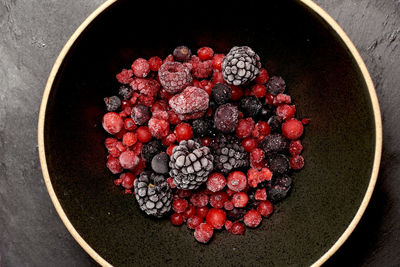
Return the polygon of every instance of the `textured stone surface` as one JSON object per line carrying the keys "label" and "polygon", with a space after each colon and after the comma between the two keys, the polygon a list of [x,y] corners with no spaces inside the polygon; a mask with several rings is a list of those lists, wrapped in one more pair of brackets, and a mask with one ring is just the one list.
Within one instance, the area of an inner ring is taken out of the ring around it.
{"label": "textured stone surface", "polygon": [[[73,239],[59,218],[50,200],[42,178],[37,150],[37,120],[41,97],[49,73],[58,53],[76,28],[103,0],[56,1],[42,0],[0,0],[0,212],[0,266],[91,266],[95,264]],[[382,110],[384,133],[382,163],[378,183],[370,204],[359,225],[346,243],[328,262],[328,266],[342,265],[361,266],[391,266],[400,265],[400,223],[400,157],[400,126],[397,122],[400,99],[399,89],[400,74],[400,2],[396,0],[315,0],[338,21],[358,48],[370,72],[376,87]]]}

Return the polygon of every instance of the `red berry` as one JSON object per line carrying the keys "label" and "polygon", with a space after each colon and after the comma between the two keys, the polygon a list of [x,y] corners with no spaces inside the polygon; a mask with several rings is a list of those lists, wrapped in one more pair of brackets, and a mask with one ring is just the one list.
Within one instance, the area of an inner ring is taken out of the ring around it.
{"label": "red berry", "polygon": [[269,75],[266,69],[265,68],[261,68],[260,67],[259,72],[258,76],[255,78],[255,82],[258,84],[265,84],[267,83],[269,79]]}
{"label": "red berry", "polygon": [[296,110],[294,105],[289,105],[285,104],[277,107],[276,111],[276,115],[283,119],[283,120],[287,120],[293,118]]}
{"label": "red berry", "polygon": [[187,225],[189,229],[194,229],[202,223],[203,223],[202,217],[201,219],[199,216],[192,216],[187,219],[186,225]]}
{"label": "red berry", "polygon": [[213,58],[212,59],[212,65],[214,70],[217,70],[222,71],[222,63],[225,56],[224,54],[215,54]]}
{"label": "red berry", "polygon": [[171,189],[172,188],[176,188],[176,185],[175,185],[172,177],[167,178],[166,180],[168,183]]}
{"label": "red berry", "polygon": [[291,102],[291,97],[288,95],[280,93],[280,94],[277,95],[274,100],[274,104],[282,104],[282,103],[286,104],[290,104]]}
{"label": "red berry", "polygon": [[207,206],[203,206],[205,207],[199,207],[196,209],[196,213],[195,214],[201,218],[205,218],[208,213],[209,209]]}
{"label": "red berry", "polygon": [[224,206],[224,204],[228,199],[229,198],[226,192],[221,191],[213,193],[210,197],[210,201],[209,199],[210,205],[214,208],[223,208]]}
{"label": "red berry", "polygon": [[311,121],[307,118],[303,118],[301,121],[303,125],[308,125],[310,122]]}
{"label": "red berry", "polygon": [[134,181],[136,178],[132,173],[128,172],[120,175],[121,183],[122,186],[127,189],[132,189],[133,187]]}
{"label": "red berry", "polygon": [[201,144],[204,146],[209,146],[211,142],[211,138],[207,137],[205,137],[201,139]]}
{"label": "red berry", "polygon": [[260,202],[257,207],[257,211],[264,217],[268,217],[273,211],[274,210],[273,205],[270,201],[266,200]]}
{"label": "red berry", "polygon": [[246,206],[248,202],[249,199],[247,194],[243,192],[237,192],[239,193],[235,193],[232,198],[232,202],[234,206],[234,207],[238,208],[242,208]]}
{"label": "red berry", "polygon": [[173,201],[173,210],[177,213],[183,213],[186,209],[188,206],[188,201],[184,199],[178,199]]}
{"label": "red berry", "polygon": [[299,155],[300,155],[303,149],[303,147],[300,140],[293,140],[290,142],[289,151],[292,156]]}
{"label": "red berry", "polygon": [[242,88],[238,86],[230,85],[231,89],[231,100],[233,101],[237,101],[241,99],[244,93]]}
{"label": "red berry", "polygon": [[196,209],[193,205],[188,205],[187,209],[185,210],[183,214],[186,219],[187,219],[195,215]]}
{"label": "red berry", "polygon": [[254,188],[261,182],[266,181],[270,181],[272,178],[272,172],[267,168],[262,168],[261,171],[260,171],[256,169],[252,168],[253,169],[249,169],[247,173],[249,187],[250,186]]}
{"label": "red berry", "polygon": [[128,147],[133,145],[137,142],[137,138],[135,134],[132,132],[128,132],[124,134],[122,139],[122,143],[127,146],[128,146]]}
{"label": "red berry", "polygon": [[147,75],[150,71],[150,66],[147,60],[146,60],[142,58],[137,58],[133,63],[131,67],[133,72],[136,77],[143,78],[147,76]]}
{"label": "red berry", "polygon": [[203,61],[208,60],[213,58],[214,52],[212,48],[208,47],[204,47],[200,48],[197,52],[199,58]]}
{"label": "red berry", "polygon": [[200,88],[206,91],[208,95],[211,95],[211,92],[214,85],[211,81],[204,79],[206,80],[202,80],[199,85],[200,85],[199,89]]}
{"label": "red berry", "polygon": [[139,158],[133,151],[127,150],[129,151],[122,152],[120,156],[119,155],[119,159],[121,166],[125,169],[134,169],[139,163]]}
{"label": "red berry", "polygon": [[169,132],[169,125],[168,121],[161,119],[154,118],[154,117],[149,120],[148,125],[149,130],[152,136],[158,139],[162,139],[162,138],[167,136]]}
{"label": "red berry", "polygon": [[206,217],[206,220],[207,224],[211,225],[214,229],[220,229],[223,227],[226,220],[226,214],[224,210],[217,208],[213,208],[211,209],[210,209]]}
{"label": "red berry", "polygon": [[132,131],[136,129],[137,127],[137,126],[134,122],[132,118],[126,118],[124,121],[124,128],[128,131]]}
{"label": "red berry", "polygon": [[247,181],[246,176],[243,172],[239,171],[234,171],[236,172],[233,172],[228,175],[227,182],[228,188],[236,192],[239,192],[245,189],[247,184]]}
{"label": "red berry", "polygon": [[263,189],[257,189],[254,196],[255,200],[256,200],[260,201],[265,200],[267,199],[266,188],[261,188]]}
{"label": "red berry", "polygon": [[303,168],[304,166],[304,158],[302,156],[298,155],[294,156],[290,159],[290,164],[291,168],[295,170],[299,170]]}
{"label": "red berry", "polygon": [[240,235],[244,233],[245,231],[245,225],[244,227],[243,223],[239,222],[235,222],[235,224],[234,222],[229,230],[229,232],[236,235]]}
{"label": "red berry", "polygon": [[244,139],[243,139],[241,143],[243,147],[246,152],[250,152],[257,147],[258,143],[256,139],[254,138],[249,137]]}
{"label": "red berry", "polygon": [[169,122],[173,125],[176,125],[180,123],[181,121],[176,113],[175,113],[172,109],[168,111],[168,118]]}
{"label": "red berry", "polygon": [[111,156],[109,156],[107,160],[107,161],[106,165],[109,170],[114,174],[121,173],[123,169],[120,163],[119,159]]}
{"label": "red berry", "polygon": [[182,122],[176,126],[174,131],[176,138],[178,142],[191,139],[193,135],[193,131],[191,125],[187,123]]}
{"label": "red berry", "polygon": [[148,61],[149,67],[151,71],[158,71],[158,70],[162,64],[162,60],[158,56],[155,56],[151,57]]}
{"label": "red berry", "polygon": [[263,150],[259,148],[257,148],[253,149],[250,153],[250,163],[260,163],[264,158],[264,154],[265,154]]}
{"label": "red berry", "polygon": [[265,103],[271,105],[275,104],[274,103],[274,100],[275,98],[272,94],[268,93],[267,92],[265,99]]}
{"label": "red berry", "polygon": [[195,193],[190,197],[190,201],[194,206],[199,207],[203,207],[207,205],[209,201],[209,198],[207,194],[199,192],[200,193]]}
{"label": "red berry", "polygon": [[206,181],[207,189],[208,189],[213,192],[216,192],[221,190],[225,187],[226,183],[226,179],[225,178],[222,174],[216,172],[209,175],[207,182]]}
{"label": "red berry", "polygon": [[226,230],[230,230],[232,225],[233,225],[233,222],[229,220],[226,220],[225,224],[224,225]]}
{"label": "red berry", "polygon": [[265,96],[266,94],[266,87],[264,85],[256,84],[252,87],[250,95],[253,95],[259,98],[261,98]]}
{"label": "red berry", "polygon": [[255,126],[255,123],[252,118],[248,118],[244,119],[240,119],[238,122],[236,129],[236,134],[238,138],[245,138],[251,136],[253,130]]}
{"label": "red berry", "polygon": [[264,136],[269,135],[271,131],[270,127],[268,123],[264,121],[261,121],[257,122],[257,123],[255,127],[258,131],[260,135]]}
{"label": "red berry", "polygon": [[[168,104],[165,101],[161,100],[162,101],[155,102],[151,107],[151,112],[153,113],[159,111],[167,111]],[[154,117],[154,114],[153,115]]]}
{"label": "red berry", "polygon": [[212,238],[213,234],[213,230],[212,226],[206,223],[202,223],[196,227],[194,232],[194,236],[197,241],[202,243],[206,243]]}
{"label": "red berry", "polygon": [[262,220],[261,214],[256,210],[249,210],[244,216],[244,222],[246,226],[253,228],[257,227],[261,222]]}
{"label": "red berry", "polygon": [[151,134],[148,127],[144,126],[140,126],[136,131],[136,134],[139,141],[143,143],[145,143],[149,142],[152,138]]}
{"label": "red berry", "polygon": [[177,146],[175,145],[171,145],[167,148],[166,152],[170,157],[172,154],[173,148]]}
{"label": "red berry", "polygon": [[224,205],[224,209],[230,211],[228,210],[233,210],[234,208],[233,202],[229,200],[225,202]]}
{"label": "red berry", "polygon": [[225,83],[224,77],[222,72],[220,71],[214,70],[212,77],[212,81],[214,84],[221,83]]}
{"label": "red berry", "polygon": [[282,124],[282,132],[285,137],[291,140],[295,140],[299,138],[303,133],[303,124],[299,121],[296,119],[290,119],[288,120]]}
{"label": "red berry", "polygon": [[170,218],[172,224],[178,226],[183,224],[184,220],[184,218],[182,214],[177,213],[173,213]]}
{"label": "red berry", "polygon": [[108,112],[103,116],[103,120],[102,123],[103,127],[108,133],[113,134],[120,132],[124,125],[124,123],[121,117],[117,113],[113,112]]}
{"label": "red berry", "polygon": [[175,134],[171,134],[173,133],[169,134],[165,137],[162,139],[162,143],[166,146],[169,146],[175,143],[176,139],[176,138]]}
{"label": "red berry", "polygon": [[190,190],[178,189],[177,192],[177,196],[178,194],[179,198],[187,198],[191,196],[192,195],[192,191]]}
{"label": "red berry", "polygon": [[133,71],[131,70],[123,69],[120,73],[116,75],[116,77],[119,83],[124,84],[130,84],[133,80],[132,75],[133,77]]}
{"label": "red berry", "polygon": [[121,185],[122,181],[122,179],[118,178],[120,179],[115,179],[114,182],[115,185],[117,186]]}

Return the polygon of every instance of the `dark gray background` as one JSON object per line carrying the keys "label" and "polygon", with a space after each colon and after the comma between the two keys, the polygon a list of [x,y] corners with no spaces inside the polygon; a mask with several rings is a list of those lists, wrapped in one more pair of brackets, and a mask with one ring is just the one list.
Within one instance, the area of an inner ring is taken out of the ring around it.
{"label": "dark gray background", "polygon": [[[58,216],[50,200],[42,178],[37,149],[37,120],[41,98],[48,75],[59,52],[72,33],[89,14],[104,1],[100,0],[0,0],[0,266],[90,266],[95,265],[94,261],[83,251],[68,232]],[[339,22],[359,50],[370,72],[376,87],[382,111],[384,137],[382,161],[378,182],[370,204],[361,222],[345,244],[328,262],[328,266],[340,265],[363,266],[389,266],[400,265],[400,158],[400,125],[399,121],[400,87],[400,0],[315,0],[321,6]]]}

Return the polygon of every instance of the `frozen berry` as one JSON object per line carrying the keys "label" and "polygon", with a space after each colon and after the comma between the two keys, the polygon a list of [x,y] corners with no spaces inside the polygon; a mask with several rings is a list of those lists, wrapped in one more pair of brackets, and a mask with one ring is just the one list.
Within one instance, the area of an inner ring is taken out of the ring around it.
{"label": "frozen berry", "polygon": [[168,121],[160,119],[157,119],[153,117],[149,120],[148,127],[151,134],[154,138],[161,139],[167,136],[169,132],[169,125]]}
{"label": "frozen berry", "polygon": [[204,61],[205,60],[212,59],[212,58],[214,54],[214,52],[212,48],[208,47],[203,47],[199,49],[198,48],[197,54],[200,59],[200,60]]}
{"label": "frozen berry", "polygon": [[173,201],[173,206],[172,206],[174,211],[177,213],[182,213],[187,209],[188,205],[188,204],[187,200],[183,199],[178,199]]}
{"label": "frozen berry", "polygon": [[279,117],[274,115],[270,117],[267,122],[268,122],[269,127],[270,125],[271,132],[280,132],[282,123],[282,119]]}
{"label": "frozen berry", "polygon": [[121,183],[122,186],[126,189],[132,189],[133,187],[134,181],[136,178],[132,173],[128,172],[120,175]]}
{"label": "frozen berry", "polygon": [[274,112],[272,107],[268,105],[263,105],[258,114],[257,118],[261,119],[259,120],[264,120],[266,121],[272,116]]}
{"label": "frozen berry", "polygon": [[183,214],[185,218],[186,219],[191,218],[189,217],[195,216],[196,208],[195,209],[194,205],[189,204],[187,208],[186,209]]}
{"label": "frozen berry", "polygon": [[238,208],[242,208],[246,206],[249,200],[248,195],[246,193],[242,192],[237,192],[239,193],[235,193],[232,198],[232,202],[234,206],[234,207]]}
{"label": "frozen berry", "polygon": [[221,83],[225,83],[224,77],[221,71],[214,70],[213,73],[212,77],[212,81],[214,84]]}
{"label": "frozen berry", "polygon": [[119,89],[119,95],[125,100],[127,100],[131,98],[133,94],[133,91],[131,87],[127,85],[121,85]]}
{"label": "frozen berry", "polygon": [[289,160],[285,155],[281,154],[276,154],[271,156],[270,156],[268,160],[269,160],[269,169],[274,173],[282,174],[288,172],[290,168],[289,161]]}
{"label": "frozen berry", "polygon": [[128,131],[132,131],[136,129],[137,127],[132,118],[126,118],[124,121],[124,128]]}
{"label": "frozen berry", "polygon": [[160,68],[158,72],[160,83],[164,87],[166,91],[172,94],[175,94],[181,91],[191,84],[192,80],[192,77],[190,73],[190,69],[184,64],[177,62],[165,62]]}
{"label": "frozen berry", "polygon": [[122,143],[127,146],[132,146],[137,142],[137,138],[135,134],[132,132],[128,132],[123,135]]}
{"label": "frozen berry", "polygon": [[285,137],[291,140],[295,140],[299,138],[303,133],[303,125],[299,120],[295,119],[292,119],[288,120],[282,124],[282,132]]}
{"label": "frozen berry", "polygon": [[261,98],[265,96],[266,94],[266,87],[264,85],[256,84],[252,87],[250,95],[257,96],[255,97]]}
{"label": "frozen berry", "polygon": [[196,56],[192,56],[189,62],[191,64],[192,68],[192,72],[193,76],[200,79],[209,77],[212,73],[213,71],[212,60],[210,60],[200,61],[200,58]]}
{"label": "frozen berry", "polygon": [[241,99],[244,94],[243,89],[241,87],[237,86],[231,85],[231,100],[233,101],[237,101]]}
{"label": "frozen berry", "polygon": [[221,105],[229,102],[231,98],[231,89],[228,85],[221,83],[216,83],[212,89],[211,93],[214,100],[218,105]]}
{"label": "frozen berry", "polygon": [[174,147],[176,147],[176,145],[171,145],[167,148],[166,153],[170,156],[171,156],[173,152]]}
{"label": "frozen berry", "polygon": [[255,79],[255,82],[258,84],[263,84],[267,83],[269,79],[269,75],[266,69],[264,68],[260,68],[259,71],[259,73]]}
{"label": "frozen berry", "polygon": [[254,148],[250,153],[250,163],[256,164],[262,162],[264,158],[264,154],[265,154],[263,150],[259,148]]}
{"label": "frozen berry", "polygon": [[116,134],[121,131],[121,130],[123,127],[123,121],[122,119],[117,113],[113,112],[107,112],[103,117],[102,123],[103,127],[108,133],[112,134]]}
{"label": "frozen berry", "polygon": [[221,191],[213,193],[210,197],[210,205],[214,208],[223,208],[224,206],[224,204],[228,199],[229,198],[226,192],[222,191]]}
{"label": "frozen berry", "polygon": [[179,46],[175,48],[173,52],[173,56],[176,61],[184,62],[189,60],[192,54],[191,55],[191,50],[186,46]]}
{"label": "frozen berry", "polygon": [[203,223],[202,217],[201,219],[199,216],[192,216],[187,219],[186,225],[187,225],[189,229],[194,229],[202,223]]}
{"label": "frozen berry", "polygon": [[240,235],[244,233],[245,231],[245,225],[244,227],[243,223],[239,222],[235,222],[235,224],[234,222],[229,230],[229,232],[236,235]]}
{"label": "frozen berry", "polygon": [[230,200],[226,201],[225,201],[224,205],[224,209],[228,211],[233,210],[234,208],[233,202]]}
{"label": "frozen berry", "polygon": [[175,143],[176,142],[176,138],[175,134],[171,133],[169,134],[165,137],[162,139],[162,143],[166,146],[169,146]]}
{"label": "frozen berry", "polygon": [[278,94],[275,98],[273,102],[275,105],[278,104],[290,104],[291,102],[291,97],[289,95],[283,94]]}
{"label": "frozen berry", "polygon": [[143,105],[138,105],[132,108],[131,116],[134,121],[137,125],[142,125],[146,123],[150,118],[150,113],[149,108]]}
{"label": "frozen berry", "polygon": [[226,184],[226,180],[224,176],[224,175],[221,174],[216,172],[211,174],[210,174],[206,183],[207,187],[207,189],[213,192],[217,192],[222,190],[225,186]]}
{"label": "frozen berry", "polygon": [[271,77],[266,85],[267,91],[273,95],[275,95],[274,96],[284,92],[286,87],[285,81],[280,77],[276,76],[272,76],[274,77]]}
{"label": "frozen berry", "polygon": [[283,135],[279,134],[272,134],[265,136],[264,139],[259,142],[259,147],[263,149],[265,153],[272,152],[281,152],[285,150],[289,147],[289,142]]}
{"label": "frozen berry", "polygon": [[213,227],[210,225],[206,223],[201,223],[201,224],[197,226],[194,232],[194,236],[197,241],[201,243],[205,243],[209,242],[213,235]]}
{"label": "frozen berry", "polygon": [[303,157],[299,155],[297,155],[293,156],[290,160],[290,164],[291,168],[295,170],[299,170],[303,168],[304,166],[304,159]]}
{"label": "frozen berry", "polygon": [[239,107],[242,112],[248,117],[252,117],[256,116],[261,109],[262,107],[262,105],[260,101],[257,97],[253,96],[247,96],[241,99]]}
{"label": "frozen berry", "polygon": [[220,72],[222,76],[222,63],[225,56],[224,54],[215,54],[213,58],[212,59],[212,65],[214,70],[216,70],[220,71]]}
{"label": "frozen berry", "polygon": [[243,172],[239,171],[236,171],[229,174],[227,180],[227,184],[228,188],[234,191],[239,192],[245,189],[247,184],[247,181],[246,176]]}
{"label": "frozen berry", "polygon": [[182,225],[184,222],[184,216],[182,214],[178,213],[173,213],[170,218],[172,224],[176,226]]}
{"label": "frozen berry", "polygon": [[209,196],[207,194],[199,192],[200,193],[195,193],[190,197],[190,201],[194,206],[199,207],[203,207],[207,205],[209,201]]}
{"label": "frozen berry", "polygon": [[310,119],[306,118],[302,118],[304,119],[301,119],[302,124],[304,125],[308,125],[310,123]]}
{"label": "frozen berry", "polygon": [[154,156],[151,162],[151,166],[154,172],[161,174],[167,174],[169,170],[169,161],[170,159],[166,152],[162,152]]}
{"label": "frozen berry", "polygon": [[201,218],[205,218],[208,213],[209,208],[206,206],[202,207],[200,207],[196,208],[196,212],[195,214]]}
{"label": "frozen berry", "polygon": [[133,78],[132,79],[133,73],[133,71],[131,69],[127,70],[128,69],[123,69],[120,73],[116,75],[116,77],[119,83],[124,84],[130,84],[132,82]]}
{"label": "frozen berry", "polygon": [[139,127],[136,131],[137,137],[140,142],[145,143],[149,142],[151,139],[152,138],[151,135],[149,128],[145,126],[141,126],[143,127]]}
{"label": "frozen berry", "polygon": [[107,110],[110,111],[114,111],[118,110],[121,106],[121,101],[119,97],[117,96],[110,96],[112,97],[108,97],[104,98],[104,101],[106,105]]}
{"label": "frozen berry", "polygon": [[211,225],[214,229],[220,229],[223,227],[226,220],[226,214],[224,210],[217,208],[213,208],[211,209],[210,209],[206,217],[206,220],[207,224]]}
{"label": "frozen berry", "polygon": [[184,140],[188,140],[191,139],[193,135],[193,131],[191,125],[187,123],[182,122],[176,126],[174,131],[177,141],[180,142]]}
{"label": "frozen berry", "polygon": [[234,106],[229,103],[219,106],[215,113],[214,118],[214,124],[216,128],[222,132],[227,133],[235,131],[238,121],[238,109]]}
{"label": "frozen berry", "polygon": [[148,61],[150,70],[153,71],[158,71],[158,70],[162,64],[162,60],[158,56],[155,56],[151,57]]}
{"label": "frozen berry", "polygon": [[161,151],[163,148],[159,140],[154,140],[152,141],[147,143],[143,145],[142,150],[141,152],[144,159],[148,161],[151,161],[155,155],[156,155],[161,152]]}
{"label": "frozen berry", "polygon": [[268,200],[269,200],[274,203],[276,203],[282,200],[287,197],[292,185],[292,180],[288,175],[284,175],[276,178],[274,184],[268,189],[267,194]]}
{"label": "frozen berry", "polygon": [[228,220],[226,220],[224,226],[226,230],[229,230],[231,227],[233,223],[232,221]]}
{"label": "frozen berry", "polygon": [[263,188],[261,189],[257,189],[255,193],[255,200],[256,200],[260,201],[265,200],[267,199],[266,190],[267,189]]}
{"label": "frozen berry", "polygon": [[241,139],[251,136],[253,130],[255,126],[255,123],[252,118],[247,118],[245,119],[240,119],[238,122],[236,129],[236,136]]}
{"label": "frozen berry", "polygon": [[283,120],[287,120],[293,118],[296,110],[294,105],[289,105],[285,104],[277,107],[276,111],[276,115],[283,119]]}
{"label": "frozen berry", "polygon": [[119,159],[111,156],[109,156],[107,160],[107,161],[106,165],[109,170],[114,174],[121,173],[123,169],[120,163]]}
{"label": "frozen berry", "polygon": [[271,181],[273,175],[271,171],[267,168],[262,168],[261,170],[253,169],[254,168],[247,170],[247,175],[248,183],[251,187],[255,188],[256,187],[261,183],[265,181]]}
{"label": "frozen berry", "polygon": [[139,157],[132,151],[128,150],[121,153],[120,157],[119,155],[119,159],[121,166],[125,169],[129,169],[131,170],[135,168],[139,163]]}
{"label": "frozen berry", "polygon": [[262,220],[262,218],[260,214],[257,210],[249,210],[244,216],[244,222],[246,226],[253,228],[257,227],[261,222]]}
{"label": "frozen berry", "polygon": [[235,221],[239,220],[243,217],[246,212],[246,210],[241,208],[235,208],[231,210],[228,210],[227,213],[227,218],[230,220]]}
{"label": "frozen berry", "polygon": [[143,78],[147,76],[147,75],[150,71],[150,66],[147,60],[146,60],[142,58],[137,58],[133,63],[131,67],[134,74],[137,77]]}
{"label": "frozen berry", "polygon": [[192,126],[194,135],[198,137],[203,137],[211,134],[212,130],[212,121],[203,119],[197,119],[192,122]]}
{"label": "frozen berry", "polygon": [[169,104],[176,114],[181,115],[191,115],[196,113],[200,115],[197,118],[201,117],[208,108],[209,101],[209,97],[207,93],[203,90],[197,87],[188,86],[182,93],[175,95],[169,100]]}
{"label": "frozen berry", "polygon": [[300,140],[293,140],[290,142],[289,151],[292,156],[300,155],[303,149],[303,147]]}
{"label": "frozen berry", "polygon": [[267,217],[272,214],[272,213],[274,209],[273,205],[270,201],[266,200],[265,201],[261,201],[258,205],[257,210],[263,217]]}
{"label": "frozen berry", "polygon": [[257,147],[258,143],[256,139],[254,138],[248,137],[250,138],[246,138],[241,141],[242,146],[246,152],[250,152]]}

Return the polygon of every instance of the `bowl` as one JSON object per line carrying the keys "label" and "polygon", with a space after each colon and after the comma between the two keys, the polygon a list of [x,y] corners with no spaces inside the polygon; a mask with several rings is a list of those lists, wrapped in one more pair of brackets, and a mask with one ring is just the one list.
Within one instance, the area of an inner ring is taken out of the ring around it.
{"label": "bowl", "polygon": [[[205,1],[192,6],[190,2],[159,2],[155,5],[149,1],[109,0],[92,13],[76,31],[60,53],[51,72],[44,92],[39,119],[39,152],[44,179],[52,201],[64,224],[83,249],[101,265],[186,265],[253,265],[321,265],[342,245],[357,225],[370,199],[377,177],[381,155],[382,131],[379,106],[371,78],[357,50],[343,31],[328,14],[311,1],[273,1],[264,8],[259,8],[257,2],[247,1],[245,5],[237,5],[231,2],[209,3]],[[183,44],[195,49],[208,45],[225,54],[234,45],[249,45],[261,56],[262,63],[271,74],[279,74],[285,78],[290,93],[296,104],[297,116],[311,118],[303,141],[306,164],[304,170],[293,175],[294,187],[289,198],[277,205],[274,214],[257,229],[248,229],[244,236],[233,236],[225,232],[217,233],[210,244],[204,245],[196,242],[187,227],[175,227],[167,220],[154,220],[147,217],[139,210],[132,196],[123,194],[113,183],[113,176],[105,167],[106,153],[103,143],[106,136],[100,122],[105,111],[103,97],[115,94],[117,89],[116,74],[138,57],[148,58],[154,55],[165,57],[177,46]]]}

